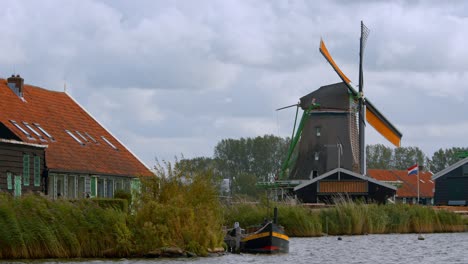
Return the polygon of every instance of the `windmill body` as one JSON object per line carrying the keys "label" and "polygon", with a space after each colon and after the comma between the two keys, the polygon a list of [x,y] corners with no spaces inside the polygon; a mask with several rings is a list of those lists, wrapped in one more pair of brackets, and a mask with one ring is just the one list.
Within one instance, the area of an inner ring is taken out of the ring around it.
{"label": "windmill body", "polygon": [[339,167],[345,169],[359,173],[359,157],[357,123],[357,102],[349,92],[347,86],[341,82],[335,84],[324,86],[300,99],[300,106],[303,110],[308,109],[313,101],[317,102],[321,106],[309,112],[305,122],[299,142],[297,152],[297,157],[289,175],[289,179],[296,179],[300,180],[313,178]]}

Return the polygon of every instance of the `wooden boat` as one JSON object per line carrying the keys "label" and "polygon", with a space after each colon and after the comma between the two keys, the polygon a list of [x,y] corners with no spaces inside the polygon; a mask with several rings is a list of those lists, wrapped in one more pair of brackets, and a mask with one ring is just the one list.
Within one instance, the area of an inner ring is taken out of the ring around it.
{"label": "wooden boat", "polygon": [[255,253],[263,253],[267,254],[280,253],[288,253],[289,249],[289,238],[285,233],[283,227],[278,224],[277,217],[277,208],[274,209],[274,221],[266,221],[261,225],[244,230],[239,227],[238,223],[236,223],[234,228],[227,232],[225,239],[225,241],[228,247],[228,251],[232,252]]}
{"label": "wooden boat", "polygon": [[269,221],[263,226],[255,232],[248,234],[242,238],[240,245],[240,251],[247,253],[265,253],[269,254],[276,253],[288,253],[289,249],[289,238],[284,232],[284,228],[274,222]]}

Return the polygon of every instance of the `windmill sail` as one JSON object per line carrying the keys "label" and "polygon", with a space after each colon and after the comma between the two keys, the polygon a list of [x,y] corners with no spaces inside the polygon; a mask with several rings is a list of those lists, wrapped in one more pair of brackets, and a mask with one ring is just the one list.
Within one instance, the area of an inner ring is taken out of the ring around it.
{"label": "windmill sail", "polygon": [[373,104],[367,99],[365,100],[366,110],[366,118],[367,122],[371,125],[383,136],[390,142],[397,147],[400,147],[401,140],[402,134],[397,130],[395,126],[388,121],[383,114],[382,115]]}
{"label": "windmill sail", "polygon": [[[383,114],[382,115],[373,104],[367,99],[365,99],[366,111],[366,118],[367,122],[373,126],[378,132],[398,148],[400,145],[402,134],[397,130],[395,126],[388,121]],[[319,49],[322,54],[339,76],[343,82],[347,85],[349,89],[353,94],[353,95],[358,96],[359,94],[353,86],[352,87],[351,81],[341,70],[337,65],[331,56],[325,45],[325,43],[321,40]]]}
{"label": "windmill sail", "polygon": [[356,92],[352,86],[351,84],[351,80],[344,74],[334,61],[327,49],[322,39],[320,42],[320,47],[319,49],[322,54],[325,58],[330,64],[339,76],[348,86],[350,88],[355,92]]}

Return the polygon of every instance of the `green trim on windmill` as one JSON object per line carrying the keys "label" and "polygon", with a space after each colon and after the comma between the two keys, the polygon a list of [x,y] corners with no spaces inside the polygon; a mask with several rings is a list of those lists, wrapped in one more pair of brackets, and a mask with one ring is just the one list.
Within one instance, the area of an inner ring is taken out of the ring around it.
{"label": "green trim on windmill", "polygon": [[[302,116],[297,130],[295,136],[291,139],[291,143],[289,147],[287,155],[285,160],[283,163],[278,179],[280,180],[284,180],[286,175],[286,171],[291,165],[291,157],[299,140],[301,136],[304,125],[307,118],[310,114],[312,110],[317,108],[321,106],[319,105],[321,104],[313,103],[309,106],[309,108],[304,111]],[[297,114],[296,117],[295,123],[296,125],[297,118]],[[294,134],[295,127],[293,128],[293,132]]]}

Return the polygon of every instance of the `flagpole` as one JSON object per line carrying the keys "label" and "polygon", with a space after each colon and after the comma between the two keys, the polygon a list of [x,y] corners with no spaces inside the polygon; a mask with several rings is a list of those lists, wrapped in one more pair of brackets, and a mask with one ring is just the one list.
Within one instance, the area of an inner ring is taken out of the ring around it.
{"label": "flagpole", "polygon": [[420,195],[420,187],[419,172],[419,166],[417,163],[417,193],[418,191],[417,198],[417,202],[419,205]]}

